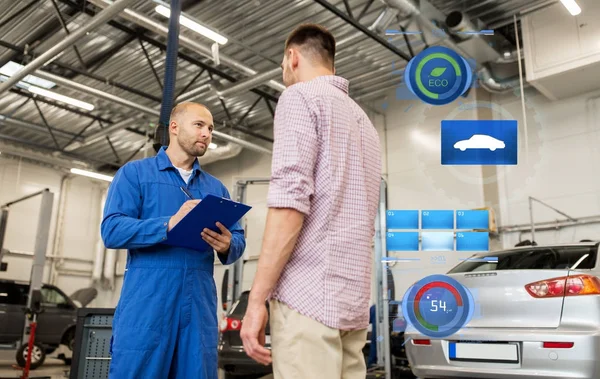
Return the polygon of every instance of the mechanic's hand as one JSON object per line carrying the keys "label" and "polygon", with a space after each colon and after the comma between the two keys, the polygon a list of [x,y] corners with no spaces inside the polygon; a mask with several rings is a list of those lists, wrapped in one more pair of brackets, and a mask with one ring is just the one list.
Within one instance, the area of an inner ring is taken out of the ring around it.
{"label": "mechanic's hand", "polygon": [[242,326],[240,335],[243,342],[244,349],[247,355],[259,363],[266,365],[273,363],[270,350],[264,347],[265,343],[265,331],[268,320],[268,312],[265,304],[263,303],[255,306],[249,305],[245,315],[242,321]]}
{"label": "mechanic's hand", "polygon": [[203,240],[207,242],[213,249],[222,254],[228,252],[230,246],[232,234],[226,227],[219,222],[217,222],[216,225],[221,232],[220,234],[209,229],[205,228],[201,234]]}
{"label": "mechanic's hand", "polygon": [[168,231],[172,230],[196,205],[201,201],[199,200],[189,200],[184,203],[180,208],[177,213],[170,218],[168,225]]}

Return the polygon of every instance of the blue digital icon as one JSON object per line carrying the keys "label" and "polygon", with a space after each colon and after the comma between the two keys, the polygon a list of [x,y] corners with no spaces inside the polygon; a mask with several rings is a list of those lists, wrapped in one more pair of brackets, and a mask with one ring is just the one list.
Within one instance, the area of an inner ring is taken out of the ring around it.
{"label": "blue digital icon", "polygon": [[405,294],[402,302],[403,314],[407,322],[425,336],[436,338],[445,338],[456,333],[472,319],[474,310],[474,299],[469,290],[453,278],[443,275],[433,275],[422,279],[412,286]]}
{"label": "blue digital icon", "polygon": [[489,210],[456,210],[456,221],[457,229],[465,229],[469,230],[480,229],[489,229]]}
{"label": "blue digital icon", "polygon": [[422,251],[454,251],[454,232],[421,232]]}
{"label": "blue digital icon", "polygon": [[393,232],[395,233],[388,232],[386,240],[386,247],[387,251],[419,251],[419,232]]}
{"label": "blue digital icon", "polygon": [[443,120],[441,127],[441,165],[516,165],[518,147],[517,143],[518,129],[516,120]]}
{"label": "blue digital icon", "polygon": [[387,210],[386,225],[387,229],[413,229],[411,230],[419,229],[419,210]]}
{"label": "blue digital icon", "polygon": [[451,210],[423,210],[421,213],[421,219],[422,229],[431,229],[454,230],[454,212]]}
{"label": "blue digital icon", "polygon": [[456,235],[456,251],[489,251],[489,232],[458,232]]}
{"label": "blue digital icon", "polygon": [[426,49],[410,60],[404,72],[404,83],[406,83],[409,90],[424,102],[435,105],[442,105],[450,103],[465,93],[470,86],[473,78],[472,69],[466,60],[454,51],[448,48],[441,46],[434,46]]}

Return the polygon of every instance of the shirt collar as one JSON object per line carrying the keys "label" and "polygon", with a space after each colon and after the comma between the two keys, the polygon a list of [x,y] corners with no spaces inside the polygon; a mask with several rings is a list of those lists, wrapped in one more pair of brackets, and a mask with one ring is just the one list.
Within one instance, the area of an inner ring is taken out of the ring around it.
{"label": "shirt collar", "polygon": [[[169,168],[175,168],[169,158],[166,152],[167,147],[163,146],[159,151],[156,157],[158,165],[159,170],[161,171],[165,170]],[[192,171],[192,175],[194,175],[201,170],[200,165],[198,159],[195,159],[193,164]]]}
{"label": "shirt collar", "polygon": [[348,94],[349,88],[349,81],[346,79],[342,77],[334,75],[323,75],[315,78],[314,80],[323,81],[324,81],[334,86]]}

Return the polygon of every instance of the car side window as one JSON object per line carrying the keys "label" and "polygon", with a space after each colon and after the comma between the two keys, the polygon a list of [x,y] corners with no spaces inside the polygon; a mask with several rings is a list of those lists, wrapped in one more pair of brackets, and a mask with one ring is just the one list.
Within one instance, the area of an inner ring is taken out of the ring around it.
{"label": "car side window", "polygon": [[19,304],[18,292],[15,285],[11,283],[0,283],[0,304],[9,305],[15,305]]}
{"label": "car side window", "polygon": [[42,288],[41,292],[42,294],[42,300],[44,304],[48,304],[58,306],[63,305],[68,305],[67,299],[60,293],[54,289],[50,288]]}

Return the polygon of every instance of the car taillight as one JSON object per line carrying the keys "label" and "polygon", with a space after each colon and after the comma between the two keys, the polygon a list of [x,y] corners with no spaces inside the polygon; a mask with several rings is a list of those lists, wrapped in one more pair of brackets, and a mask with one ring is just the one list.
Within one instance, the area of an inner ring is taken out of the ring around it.
{"label": "car taillight", "polygon": [[221,321],[219,327],[221,332],[241,330],[241,321],[237,319],[228,317],[224,317]]}
{"label": "car taillight", "polygon": [[565,348],[571,348],[575,345],[574,344],[573,342],[543,342],[543,348],[550,348],[554,349]]}
{"label": "car taillight", "polygon": [[530,295],[537,298],[545,298],[565,296],[575,296],[595,294],[600,294],[600,281],[597,277],[588,275],[578,275],[574,276],[568,276],[549,279],[532,283],[526,285],[525,288]]}
{"label": "car taillight", "polygon": [[414,339],[412,340],[414,345],[431,345],[431,343],[429,339]]}

